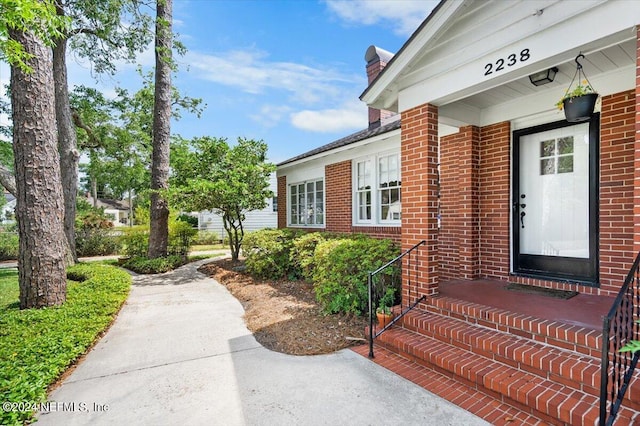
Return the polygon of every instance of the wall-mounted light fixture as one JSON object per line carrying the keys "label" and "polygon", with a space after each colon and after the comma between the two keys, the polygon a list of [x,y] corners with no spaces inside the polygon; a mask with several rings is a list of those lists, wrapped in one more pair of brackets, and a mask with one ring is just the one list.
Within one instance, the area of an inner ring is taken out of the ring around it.
{"label": "wall-mounted light fixture", "polygon": [[538,72],[529,76],[530,81],[533,85],[538,86],[553,82],[554,79],[558,71],[558,67],[554,67]]}

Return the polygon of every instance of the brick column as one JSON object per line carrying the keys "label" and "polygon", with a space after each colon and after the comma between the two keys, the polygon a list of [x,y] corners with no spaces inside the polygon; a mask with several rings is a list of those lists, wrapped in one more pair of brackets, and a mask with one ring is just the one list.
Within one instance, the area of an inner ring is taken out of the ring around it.
{"label": "brick column", "polygon": [[[427,244],[420,249],[420,262],[417,283],[412,279],[412,285],[418,287],[418,295],[436,295],[438,291],[437,212],[438,110],[436,106],[425,104],[406,111],[402,112],[401,143],[402,191],[402,249],[406,250],[422,240],[426,240]],[[403,283],[403,300],[411,302],[416,293],[416,288],[408,289],[408,275],[404,276]],[[403,268],[403,275],[408,273],[407,268]]]}
{"label": "brick column", "polygon": [[279,176],[277,179],[277,193],[278,201],[277,220],[277,224],[278,228],[287,228],[287,181],[286,176]]}
{"label": "brick column", "polygon": [[459,202],[458,208],[459,220],[459,246],[460,272],[461,278],[471,280],[479,277],[479,183],[478,179],[479,155],[479,143],[480,135],[479,128],[472,126],[467,126],[460,129],[462,136],[460,142],[458,178]]}
{"label": "brick column", "polygon": [[351,232],[352,218],[352,187],[351,160],[325,166],[325,187],[326,191],[325,198],[325,210],[326,230],[332,232],[342,232],[347,233]]}

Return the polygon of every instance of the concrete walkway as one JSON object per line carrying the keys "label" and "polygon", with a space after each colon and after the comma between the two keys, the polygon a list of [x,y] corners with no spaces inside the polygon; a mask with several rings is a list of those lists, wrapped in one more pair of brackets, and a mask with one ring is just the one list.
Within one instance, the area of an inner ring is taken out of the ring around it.
{"label": "concrete walkway", "polygon": [[302,357],[286,355],[270,351],[258,344],[243,322],[243,310],[239,302],[219,283],[197,272],[196,268],[211,259],[192,263],[170,273],[151,276],[134,276],[134,285],[128,300],[110,330],[57,390],[50,394],[49,412],[40,413],[38,425],[390,425],[404,424],[421,425],[487,425],[484,421],[348,350],[328,355]]}

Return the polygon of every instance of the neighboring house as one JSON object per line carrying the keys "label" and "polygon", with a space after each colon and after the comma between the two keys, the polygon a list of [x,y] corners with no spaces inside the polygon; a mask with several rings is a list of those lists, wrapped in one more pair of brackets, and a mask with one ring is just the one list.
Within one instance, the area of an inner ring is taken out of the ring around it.
{"label": "neighboring house", "polygon": [[5,193],[5,203],[0,213],[0,217],[3,224],[15,223],[15,216],[16,200],[15,196],[9,193]]}
{"label": "neighboring house", "polygon": [[[525,293],[507,310],[505,300],[487,300],[488,289],[502,288],[508,283],[576,292],[584,303],[603,316],[625,281],[640,248],[640,172],[640,30],[640,3],[633,1],[442,1],[400,50],[374,77],[360,98],[374,110],[398,112],[401,122],[371,128],[278,164],[278,188],[281,198],[278,226],[367,233],[399,240],[405,250],[424,240],[415,280],[403,280],[403,304],[411,293],[426,296],[424,302],[378,339],[398,354],[445,374],[434,378],[416,367],[405,375],[431,383],[449,383],[444,394],[494,424],[532,424],[537,421],[554,424],[594,424],[599,415],[601,328],[570,319],[574,304],[557,305],[553,321],[527,312],[545,310],[538,298]],[[586,121],[571,124],[555,106],[573,79],[579,53],[588,79],[601,96],[595,112]],[[635,371],[616,424],[640,424],[640,374]],[[615,328],[626,333],[611,340],[640,338],[638,326],[631,321],[640,318],[639,284]],[[375,47],[367,50],[368,67],[386,61]],[[539,73],[548,74],[547,84],[534,85]],[[464,296],[452,297],[454,285],[466,289]],[[394,199],[396,188],[401,188],[401,199]],[[607,394],[615,393],[609,380]],[[614,359],[616,351],[602,357]],[[407,360],[388,364],[407,365]]]}
{"label": "neighboring house", "polygon": [[[129,226],[130,211],[129,202],[125,200],[117,200],[98,198],[95,206],[104,209],[105,216],[108,217],[115,227]],[[87,201],[94,207],[94,201],[92,197],[87,197]]]}
{"label": "neighboring house", "polygon": [[[278,206],[276,194],[276,177],[273,173],[270,179],[270,185],[269,189],[274,193],[274,197],[270,198],[266,200],[267,204],[264,209],[246,212],[243,224],[243,228],[245,232],[255,231],[267,228],[277,228],[277,216]],[[222,241],[227,236],[223,224],[222,216],[214,212],[209,211],[207,212],[201,212],[197,213],[198,221],[198,229],[215,232]]]}

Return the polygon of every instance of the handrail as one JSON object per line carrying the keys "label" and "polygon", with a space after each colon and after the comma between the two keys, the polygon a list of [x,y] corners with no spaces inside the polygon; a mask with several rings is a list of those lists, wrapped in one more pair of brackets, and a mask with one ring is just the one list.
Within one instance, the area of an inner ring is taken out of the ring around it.
{"label": "handrail", "polygon": [[[630,340],[638,339],[640,327],[636,320],[640,317],[640,254],[639,252],[608,314],[603,321],[602,354],[600,401],[600,407],[599,426],[612,425],[616,418],[631,379],[640,357],[640,352],[619,352],[621,348]],[[606,411],[609,404],[609,412]]]}
{"label": "handrail", "polygon": [[[385,326],[380,330],[374,333],[374,308],[373,281],[374,277],[401,260],[406,256],[410,254],[421,246],[426,244],[426,240],[422,240],[393,259],[377,269],[368,273],[368,292],[369,314],[369,358],[374,358],[373,343],[373,339],[377,337],[393,325],[408,312],[414,308],[419,303],[426,298],[423,294],[412,303],[407,303],[407,309],[403,311],[402,302],[401,303],[401,311],[399,315],[394,318]],[[408,281],[409,294],[410,299],[411,287],[411,278],[409,273]],[[416,260],[415,267],[415,273],[417,279],[418,267],[418,263]],[[411,268],[411,257],[409,257],[409,272]],[[402,280],[402,273],[400,273],[401,278]]]}

